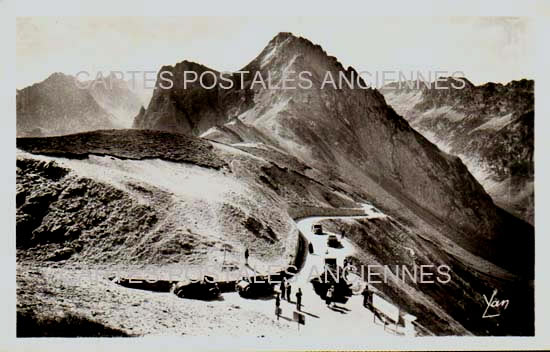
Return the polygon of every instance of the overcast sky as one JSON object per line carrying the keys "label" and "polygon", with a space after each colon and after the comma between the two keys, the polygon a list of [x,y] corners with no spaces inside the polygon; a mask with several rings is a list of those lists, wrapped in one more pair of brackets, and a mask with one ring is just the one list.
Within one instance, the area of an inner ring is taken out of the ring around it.
{"label": "overcast sky", "polygon": [[198,62],[220,71],[234,71],[243,67],[257,55],[278,32],[289,31],[319,44],[331,55],[337,57],[344,66],[353,66],[358,71],[400,70],[407,72],[418,70],[425,72],[429,70],[461,71],[475,84],[491,81],[504,83],[514,79],[534,78],[535,37],[533,24],[526,18],[495,18],[465,17],[457,18],[367,17],[363,18],[257,17],[238,18],[234,17],[215,18],[201,17],[26,17],[17,19],[17,89],[41,81],[55,71],[73,75],[82,70],[90,71],[94,77],[97,72],[140,70],[156,71],[163,65],[172,65],[185,59]]}

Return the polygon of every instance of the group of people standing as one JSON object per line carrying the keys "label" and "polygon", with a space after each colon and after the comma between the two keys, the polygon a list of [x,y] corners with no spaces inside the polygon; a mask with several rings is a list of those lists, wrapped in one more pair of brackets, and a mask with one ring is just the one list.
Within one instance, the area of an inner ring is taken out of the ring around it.
{"label": "group of people standing", "polygon": [[[286,300],[290,303],[292,303],[291,297],[292,287],[290,283],[284,278],[283,278],[280,284],[280,289],[276,296],[275,305],[276,303],[276,314],[278,320],[281,313],[281,300]],[[331,285],[327,291],[325,297],[325,302],[328,307],[334,306],[335,302],[335,286]],[[364,301],[363,303],[365,307],[372,302],[372,292],[369,292],[368,287],[363,291]],[[301,312],[302,300],[302,292],[300,287],[295,295],[296,299],[296,310]],[[314,250],[312,242],[309,242],[308,247],[308,251],[310,254],[314,254]],[[344,267],[353,264],[346,258],[344,261]],[[341,231],[341,239],[343,240],[346,235],[345,231]],[[245,253],[245,258],[248,263],[248,248]],[[328,255],[328,248],[326,253]]]}
{"label": "group of people standing", "polygon": [[[280,284],[280,292],[277,293],[276,300],[276,307],[277,315],[281,314],[280,313],[280,303],[281,299],[286,300],[290,303],[292,303],[291,296],[292,291],[292,287],[290,283],[284,278],[283,278]],[[299,287],[295,295],[296,299],[296,308],[299,312],[301,310],[302,302],[302,291]]]}

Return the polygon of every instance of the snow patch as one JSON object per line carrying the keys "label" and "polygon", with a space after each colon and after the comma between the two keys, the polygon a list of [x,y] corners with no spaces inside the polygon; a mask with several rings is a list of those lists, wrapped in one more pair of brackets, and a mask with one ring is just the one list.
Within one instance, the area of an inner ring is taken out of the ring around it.
{"label": "snow patch", "polygon": [[282,47],[285,43],[291,39],[290,37],[283,41],[278,45],[273,45],[269,52],[266,53],[262,59],[260,66],[262,68],[270,62],[278,48]]}
{"label": "snow patch", "polygon": [[452,106],[443,106],[431,109],[422,114],[422,120],[427,119],[441,118],[453,122],[458,122],[464,119],[465,114],[455,111]]}
{"label": "snow patch", "polygon": [[498,117],[494,117],[492,118],[488,121],[474,129],[469,133],[479,130],[485,130],[489,129],[494,130],[499,130],[504,127],[509,123],[511,122],[513,117],[513,113],[511,113]]}
{"label": "snow patch", "polygon": [[199,137],[202,138],[207,138],[208,136],[222,130],[215,126],[208,129],[208,130],[202,133]]}
{"label": "snow patch", "polygon": [[261,69],[262,68],[270,61],[275,52],[277,48],[276,44],[275,46],[274,44],[273,47],[262,59],[260,67],[261,65]]}
{"label": "snow patch", "polygon": [[247,142],[239,142],[241,143],[236,143],[232,144],[232,146],[239,147],[245,147],[254,148],[267,149],[263,143]]}

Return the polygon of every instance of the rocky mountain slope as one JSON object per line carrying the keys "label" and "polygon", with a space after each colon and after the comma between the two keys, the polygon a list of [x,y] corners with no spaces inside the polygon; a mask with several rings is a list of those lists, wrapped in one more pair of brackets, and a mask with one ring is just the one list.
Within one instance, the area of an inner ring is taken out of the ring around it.
{"label": "rocky mountain slope", "polygon": [[428,86],[416,81],[390,84],[382,90],[387,102],[416,129],[446,152],[460,157],[467,166],[469,170],[484,187],[496,203],[512,213],[533,224],[534,216],[534,82],[530,80],[513,81],[506,84],[487,83],[477,87],[462,77],[464,84],[455,79],[450,78],[437,84],[440,89],[435,89],[435,82]]}
{"label": "rocky mountain slope", "polygon": [[[532,267],[533,230],[499,209],[478,182],[471,175],[460,159],[443,152],[416,131],[386,103],[384,97],[377,90],[369,89],[320,87],[328,71],[338,80],[339,75],[352,80],[356,72],[351,68],[345,69],[335,58],[327,55],[321,47],[289,33],[279,33],[255,59],[241,70],[250,72],[245,78],[245,88],[240,90],[239,77],[234,73],[235,89],[205,89],[197,84],[184,90],[182,72],[211,70],[201,65],[185,61],[173,66],[165,66],[161,70],[172,71],[175,83],[173,89],[156,89],[148,108],[136,117],[134,127],[181,132],[233,143],[249,142],[267,144],[296,157],[303,162],[316,168],[331,177],[338,177],[357,189],[363,197],[374,200],[381,207],[434,236],[446,236],[465,248],[503,266],[518,268],[507,260],[507,256],[520,250],[523,270]],[[260,84],[252,84],[256,71],[263,77],[271,77],[271,86],[281,87],[283,81],[296,80],[300,71],[311,71],[312,89],[266,89]],[[522,238],[519,245],[515,239],[517,232]]]}
{"label": "rocky mountain slope", "polygon": [[16,99],[17,105],[17,136],[42,136],[59,135],[100,129],[129,127],[133,116],[138,113],[141,106],[139,99],[128,87],[126,82],[110,75],[103,80],[88,82],[76,82],[74,77],[60,73],[54,73],[44,81],[17,91]]}

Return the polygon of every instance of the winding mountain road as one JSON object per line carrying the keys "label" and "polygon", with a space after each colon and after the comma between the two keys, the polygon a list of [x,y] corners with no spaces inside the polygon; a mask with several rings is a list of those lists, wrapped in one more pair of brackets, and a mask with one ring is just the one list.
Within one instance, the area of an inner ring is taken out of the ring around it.
{"label": "winding mountain road", "polygon": [[[384,328],[383,324],[378,320],[374,321],[373,313],[363,306],[363,296],[359,294],[354,295],[344,304],[339,303],[329,308],[323,299],[316,294],[310,280],[324,271],[324,261],[326,257],[335,258],[339,266],[343,266],[344,259],[348,256],[353,255],[356,251],[354,244],[346,238],[341,239],[339,234],[335,234],[342,244],[342,248],[332,248],[327,245],[328,235],[332,234],[325,231],[320,235],[314,234],[311,229],[312,225],[322,220],[344,218],[370,219],[384,217],[382,213],[374,213],[363,216],[336,216],[308,217],[296,221],[298,227],[308,242],[313,244],[314,254],[307,254],[306,261],[299,272],[290,282],[292,287],[291,302],[281,300],[282,315],[279,319],[293,320],[293,313],[296,309],[296,299],[295,294],[300,287],[302,291],[302,311],[305,316],[305,325],[296,328],[296,334],[303,335],[325,336],[329,334],[340,337],[345,336],[356,337],[397,335],[393,326]],[[274,317],[275,306],[274,300],[248,299],[245,304],[247,309],[253,309]],[[232,301],[236,304],[243,305],[243,299],[236,293],[223,294],[225,300]],[[357,285],[365,285],[357,276],[357,280],[352,280]],[[357,292],[361,292],[362,287],[355,287]]]}

